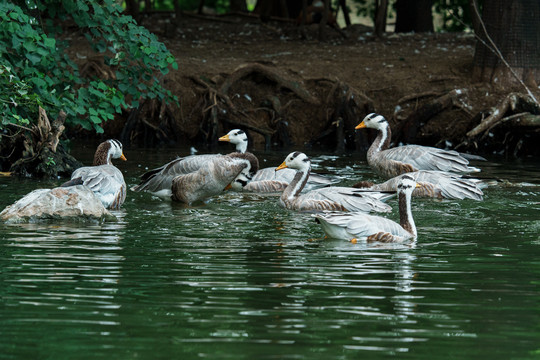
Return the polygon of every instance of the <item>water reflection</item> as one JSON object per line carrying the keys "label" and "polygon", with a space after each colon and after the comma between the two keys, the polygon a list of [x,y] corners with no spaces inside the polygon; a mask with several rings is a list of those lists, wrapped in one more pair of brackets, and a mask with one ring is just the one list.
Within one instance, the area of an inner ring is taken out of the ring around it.
{"label": "water reflection", "polygon": [[[26,224],[10,225],[5,228],[2,244],[2,277],[3,289],[2,296],[6,309],[2,321],[14,328],[21,326],[16,324],[27,323],[36,326],[48,326],[39,324],[55,324],[54,326],[74,325],[78,327],[94,325],[103,326],[117,326],[121,324],[117,320],[120,305],[117,301],[118,285],[121,280],[122,264],[125,259],[122,253],[123,231],[126,225],[123,219],[125,213],[115,212],[119,219],[117,223],[85,226],[65,224]],[[6,333],[7,339],[14,340],[11,333]]]}

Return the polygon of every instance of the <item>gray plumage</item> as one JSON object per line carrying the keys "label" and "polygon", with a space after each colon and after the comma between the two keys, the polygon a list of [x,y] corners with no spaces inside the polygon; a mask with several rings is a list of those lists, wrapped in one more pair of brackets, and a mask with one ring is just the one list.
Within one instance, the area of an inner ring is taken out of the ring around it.
{"label": "gray plumage", "polygon": [[360,213],[338,213],[334,212],[318,214],[313,215],[321,225],[324,232],[331,238],[342,239],[349,241],[354,240],[364,240],[370,242],[399,242],[417,238],[417,233],[411,210],[411,199],[412,193],[416,186],[415,181],[407,175],[403,175],[398,186],[398,197],[400,220],[399,224],[387,218]]}
{"label": "gray plumage", "polygon": [[[454,173],[465,173],[478,172],[481,170],[474,167],[468,166],[469,161],[458,152],[451,150],[445,150],[437,148],[417,145],[406,145],[389,149],[391,138],[391,130],[388,121],[381,115],[372,113],[366,116],[362,122],[355,128],[358,129],[367,127],[379,130],[379,134],[369,149],[367,155],[367,159],[368,163],[377,174],[386,178],[391,178],[409,172],[420,170],[429,170],[442,171]],[[478,159],[481,157],[474,157]]]}
{"label": "gray plumage", "polygon": [[[207,162],[215,160],[228,155],[214,154],[205,154],[201,155],[194,155],[183,157],[179,157],[160,167],[149,171],[145,173],[141,176],[141,182],[130,189],[137,192],[142,191],[146,191],[158,196],[167,198],[171,196],[171,188],[173,179],[179,176],[188,174],[199,171]],[[236,148],[236,153],[246,153],[247,147],[247,135],[241,130],[236,129],[231,131],[226,135],[220,137],[218,141],[226,141],[235,144]],[[258,170],[258,163],[256,167]]]}
{"label": "gray plumage", "polygon": [[[459,175],[438,171],[433,171],[421,170],[405,174],[416,180],[419,186],[413,192],[413,196],[453,199],[471,199],[480,201],[483,200],[483,193],[479,186],[481,180],[469,178],[465,178]],[[356,185],[353,187],[363,187],[371,190],[384,191],[396,191],[398,185],[404,175],[400,175],[380,184],[375,184],[365,183],[364,186]]]}
{"label": "gray plumage", "polygon": [[72,173],[71,180],[61,185],[64,187],[81,184],[90,188],[100,200],[105,208],[114,209],[119,209],[124,202],[126,197],[126,184],[122,172],[112,164],[111,159],[118,159],[126,160],[122,150],[122,145],[118,140],[110,139],[100,144],[97,149],[94,158],[94,166],[82,167],[76,170]]}
{"label": "gray plumage", "polygon": [[[267,192],[282,191],[281,185],[291,183],[296,174],[296,170],[285,168],[275,172],[275,167],[270,167],[261,169],[256,173],[252,180],[252,182],[266,181],[258,186],[255,184],[247,188],[244,188],[244,191]],[[307,192],[315,189],[332,185],[340,181],[339,180],[318,174],[310,173],[310,174],[302,192]],[[269,184],[271,182],[277,182],[273,186]]]}
{"label": "gray plumage", "polygon": [[256,160],[250,159],[254,155],[248,154],[238,154],[235,156],[228,156],[214,157],[206,162],[196,171],[183,175],[176,176],[172,181],[171,190],[171,196],[172,200],[190,204],[198,201],[202,201],[210,197],[222,193],[235,179],[241,172],[245,177],[249,175]]}
{"label": "gray plumage", "polygon": [[391,207],[382,201],[393,195],[376,192],[367,192],[353,188],[343,187],[327,187],[313,190],[306,193],[301,192],[309,176],[311,165],[309,158],[303,153],[299,152],[294,152],[288,155],[286,159],[277,169],[279,171],[284,168],[296,169],[297,172],[294,178],[283,192],[280,198],[280,204],[286,208],[291,210],[304,211],[357,211],[368,212],[372,211],[381,212],[387,212],[391,211]]}
{"label": "gray plumage", "polygon": [[[296,173],[294,169],[283,169],[282,171],[276,172],[274,167],[269,167],[258,170],[248,184],[244,180],[240,179],[232,185],[232,189],[236,191],[259,193],[266,193],[279,192],[283,191],[287,184],[292,181]],[[244,131],[238,129],[234,129],[224,136],[218,139],[221,141],[227,141],[236,144],[236,152],[246,153],[248,145],[248,138]],[[317,174],[311,174],[307,182],[304,191],[308,191],[313,189],[331,185],[339,181]]]}

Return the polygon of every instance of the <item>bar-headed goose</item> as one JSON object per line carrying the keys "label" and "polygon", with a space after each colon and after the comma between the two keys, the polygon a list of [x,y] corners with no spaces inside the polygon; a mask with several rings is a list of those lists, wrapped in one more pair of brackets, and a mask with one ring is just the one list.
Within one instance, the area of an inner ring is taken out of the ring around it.
{"label": "bar-headed goose", "polygon": [[122,145],[119,140],[109,139],[99,145],[95,153],[93,166],[83,167],[76,170],[72,173],[71,180],[61,185],[63,187],[78,185],[84,185],[88,187],[95,193],[102,203],[105,208],[114,209],[119,209],[124,202],[126,197],[126,184],[122,172],[112,164],[112,159],[117,159],[126,160],[122,150]]}
{"label": "bar-headed goose", "polygon": [[[355,129],[368,128],[378,129],[379,133],[372,145],[370,147],[367,154],[367,161],[371,168],[378,174],[386,178],[392,178],[401,174],[421,170],[433,170],[450,172],[455,173],[468,173],[481,171],[474,167],[468,166],[469,162],[462,154],[452,150],[445,150],[437,148],[418,145],[406,145],[393,148],[389,148],[391,140],[391,131],[389,123],[382,115],[371,113],[365,117],[361,123]],[[474,159],[484,159],[474,155]]]}
{"label": "bar-headed goose", "polygon": [[349,241],[364,240],[371,242],[399,242],[411,239],[416,239],[417,232],[411,210],[411,199],[412,193],[417,185],[413,178],[405,174],[401,179],[397,187],[400,219],[400,224],[386,218],[360,213],[344,213],[330,212],[313,215],[322,226],[323,231],[331,238],[342,239]]}
{"label": "bar-headed goose", "polygon": [[395,191],[403,176],[408,175],[417,182],[418,186],[412,193],[413,196],[428,197],[443,199],[471,199],[480,201],[483,200],[483,193],[481,189],[481,180],[472,178],[465,178],[458,174],[453,174],[445,172],[437,171],[420,170],[397,176],[380,184],[364,181],[354,185],[352,187],[380,191]]}
{"label": "bar-headed goose", "polygon": [[[282,171],[276,172],[274,167],[268,167],[259,170],[247,184],[240,182],[233,183],[232,189],[236,191],[259,193],[263,193],[282,192],[295,177],[296,171],[292,169],[285,169]],[[236,144],[236,151],[244,153],[247,149],[248,145],[248,140],[247,136],[243,130],[236,129],[229,132],[229,133],[219,138],[219,141],[227,141]],[[331,185],[337,183],[339,180],[329,178],[325,176],[311,173],[305,186],[304,191],[310,191],[310,190]]]}
{"label": "bar-headed goose", "polygon": [[296,174],[294,178],[283,192],[280,198],[281,205],[290,210],[305,211],[357,211],[368,212],[372,211],[381,212],[387,212],[391,211],[391,207],[380,200],[385,200],[394,195],[377,192],[367,192],[357,189],[346,187],[325,187],[301,194],[302,189],[306,182],[310,172],[311,166],[311,161],[304,153],[298,152],[293,152],[287,156],[285,160],[275,171],[280,171],[285,168],[289,168],[297,170]]}
{"label": "bar-headed goose", "polygon": [[[215,154],[205,154],[201,155],[192,155],[184,157],[179,157],[160,167],[146,172],[141,177],[141,182],[130,189],[137,192],[142,191],[146,191],[158,196],[167,198],[171,196],[171,187],[174,178],[180,175],[186,175],[190,173],[198,171],[202,167],[209,161],[219,158],[227,155]],[[247,146],[247,135],[241,130],[233,130],[218,140],[223,141],[227,141],[235,144],[237,153],[245,153]]]}
{"label": "bar-headed goose", "polygon": [[237,177],[249,178],[251,172],[256,172],[258,168],[258,161],[254,155],[250,153],[234,153],[229,155],[217,156],[207,161],[196,171],[183,175],[176,176],[172,181],[171,192],[171,199],[188,204],[204,200],[212,196],[218,195],[228,188]]}

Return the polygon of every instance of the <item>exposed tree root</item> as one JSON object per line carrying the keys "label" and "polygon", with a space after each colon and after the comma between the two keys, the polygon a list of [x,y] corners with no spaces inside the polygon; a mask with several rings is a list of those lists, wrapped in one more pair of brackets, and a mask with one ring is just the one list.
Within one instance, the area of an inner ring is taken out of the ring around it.
{"label": "exposed tree root", "polygon": [[[446,94],[438,97],[420,106],[403,120],[399,124],[397,131],[396,141],[402,141],[406,143],[412,143],[416,139],[419,128],[425,125],[432,118],[443,111],[453,106],[466,109],[466,106],[461,102],[461,98],[467,91],[460,89],[454,89]],[[428,96],[433,94],[422,93],[406,99],[401,99],[402,102],[418,99],[420,97]]]}
{"label": "exposed tree root", "polygon": [[12,136],[6,137],[2,136],[2,141],[0,147],[2,171],[9,166],[9,172],[19,175],[29,177],[46,178],[69,177],[74,170],[82,165],[74,158],[65,152],[63,148],[59,145],[59,139],[64,130],[65,113],[61,111],[57,119],[49,121],[48,117],[44,110],[40,106],[38,120],[36,125],[31,128],[23,129],[17,126],[17,131]]}
{"label": "exposed tree root", "polygon": [[146,146],[154,146],[160,144],[170,144],[174,143],[178,140],[175,113],[171,107],[163,102],[155,99],[143,101],[138,108],[131,111],[128,116],[121,133],[119,139],[125,146],[129,146],[134,143],[143,144]]}

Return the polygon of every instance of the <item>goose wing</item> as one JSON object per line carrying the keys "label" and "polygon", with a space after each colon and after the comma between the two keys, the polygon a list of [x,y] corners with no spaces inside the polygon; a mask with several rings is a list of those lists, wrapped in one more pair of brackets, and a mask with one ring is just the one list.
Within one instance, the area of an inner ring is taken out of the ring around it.
{"label": "goose wing", "polygon": [[317,218],[322,227],[324,232],[330,237],[349,241],[354,238],[361,240],[380,239],[383,235],[386,240],[399,241],[412,238],[412,235],[403,229],[400,225],[393,221],[379,216],[375,216],[361,213],[347,213],[327,212],[329,213],[314,214],[313,216]]}
{"label": "goose wing", "polygon": [[[252,180],[253,181],[263,181],[268,180],[281,182],[289,184],[294,178],[296,174],[296,170],[288,168],[281,169],[280,171],[275,171],[275,167],[270,167],[261,169],[256,173]],[[318,188],[329,186],[340,181],[326,176],[313,173],[310,173],[308,180],[303,190],[305,192]]]}
{"label": "goose wing", "polygon": [[246,192],[261,193],[270,193],[277,192],[281,193],[286,189],[289,184],[290,183],[276,180],[264,180],[254,181],[252,180],[243,187],[242,191]]}
{"label": "goose wing", "polygon": [[245,160],[221,156],[210,160],[205,163],[197,170],[184,175],[178,175],[172,180],[171,189],[171,193],[172,199],[178,201],[190,204],[194,202],[203,200],[212,196],[220,194],[243,170],[249,168],[249,162]]}
{"label": "goose wing", "polygon": [[125,200],[126,194],[126,185],[123,175],[119,169],[112,165],[102,165],[100,166],[83,167],[73,171],[71,182],[78,181],[92,190],[98,197],[106,208],[119,208]]}
{"label": "goose wing", "polygon": [[[458,174],[454,174],[438,171],[430,171],[422,170],[406,174],[411,177],[420,185],[413,193],[414,196],[433,197],[452,199],[464,199],[483,200],[483,193],[479,186],[480,181],[476,179],[472,179],[464,178]],[[402,176],[397,176],[381,184],[374,185],[372,189],[384,191],[396,190],[398,184],[401,180]]]}
{"label": "goose wing", "polygon": [[[300,195],[296,200],[296,206],[303,210],[330,210],[372,212],[391,212],[391,207],[378,199],[379,193],[374,192],[370,193],[357,189],[345,187],[327,187],[313,190],[307,193]],[[384,197],[380,196],[381,200]]]}
{"label": "goose wing", "polygon": [[483,200],[483,192],[478,186],[478,182],[473,179],[467,179],[457,175],[436,171],[419,171],[415,179],[421,186],[425,183],[433,184],[443,198],[452,199],[464,199]]}
{"label": "goose wing", "polygon": [[164,196],[169,196],[173,179],[180,175],[185,175],[198,170],[209,161],[224,156],[219,154],[206,154],[202,155],[193,155],[185,157],[179,157],[160,167],[149,171],[145,173],[141,176],[141,183],[131,188],[134,191],[148,191],[159,195],[161,192],[165,192]]}
{"label": "goose wing", "polygon": [[451,150],[445,150],[436,148],[417,145],[406,145],[385,150],[381,152],[381,156],[387,159],[409,164],[419,170],[434,170],[458,173],[467,173],[480,171],[479,169],[468,166],[469,161],[463,157],[458,152]]}

